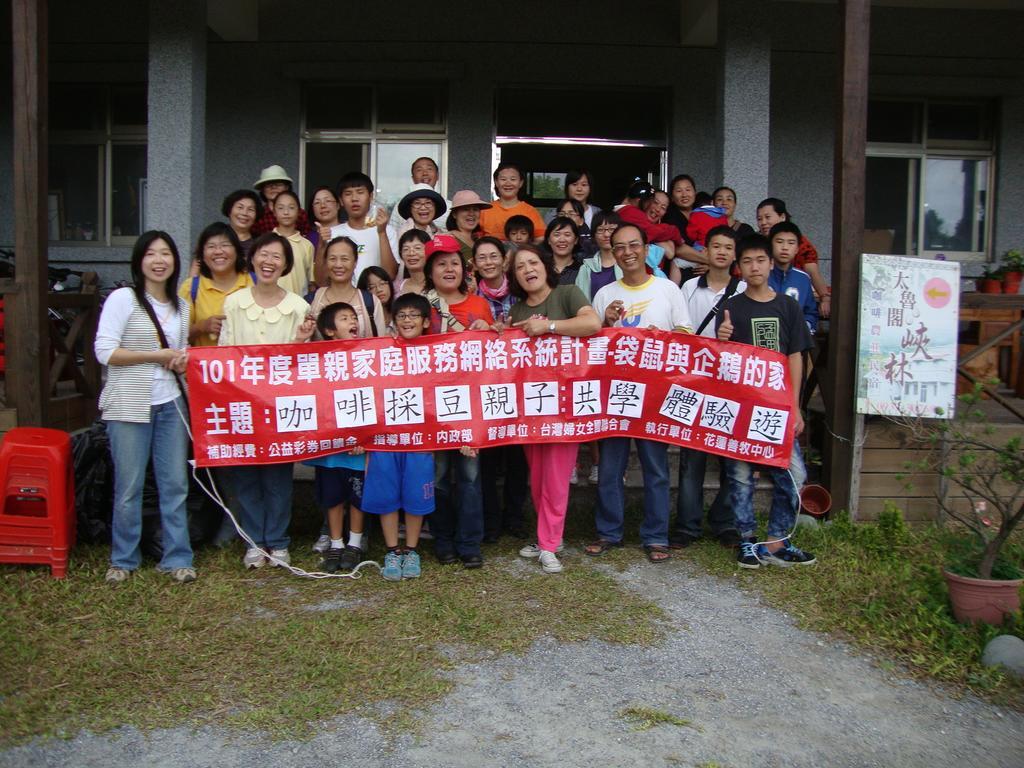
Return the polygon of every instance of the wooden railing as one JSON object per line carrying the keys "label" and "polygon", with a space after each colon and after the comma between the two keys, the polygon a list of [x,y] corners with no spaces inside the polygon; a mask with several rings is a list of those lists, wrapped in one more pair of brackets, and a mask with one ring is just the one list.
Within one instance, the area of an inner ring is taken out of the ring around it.
{"label": "wooden railing", "polygon": [[[38,385],[44,388],[43,396],[49,399],[47,425],[55,428],[73,430],[87,425],[95,418],[97,402],[101,386],[101,370],[94,353],[94,343],[99,314],[98,280],[95,273],[87,272],[82,277],[81,291],[62,293],[53,292],[48,295],[48,322],[50,349],[50,363],[48,380]],[[8,393],[5,386],[0,398],[0,432],[17,425],[16,412],[14,408],[17,393]],[[13,280],[3,278],[0,282],[0,298],[16,293],[20,290]],[[18,343],[11,336],[5,338],[5,344]]]}

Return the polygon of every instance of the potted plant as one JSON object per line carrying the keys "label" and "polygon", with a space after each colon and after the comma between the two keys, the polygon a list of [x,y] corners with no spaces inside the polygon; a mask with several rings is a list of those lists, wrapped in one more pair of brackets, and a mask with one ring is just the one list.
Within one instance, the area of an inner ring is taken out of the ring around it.
{"label": "potted plant", "polygon": [[982,293],[994,294],[1002,292],[1002,284],[997,270],[986,264],[982,276],[976,282],[977,290]]}
{"label": "potted plant", "polygon": [[1021,282],[1024,277],[1024,257],[1020,250],[1014,249],[1006,252],[1003,257],[1003,292],[1009,294],[1015,294],[1019,292]]}
{"label": "potted plant", "polygon": [[1012,533],[1024,518],[1024,447],[1020,435],[1001,439],[980,407],[982,385],[978,382],[972,392],[960,396],[956,418],[948,421],[934,420],[927,424],[922,420],[904,423],[933,448],[927,458],[916,464],[920,468],[934,468],[964,495],[958,499],[940,495],[939,504],[946,514],[966,528],[969,533],[961,548],[952,552],[944,570],[954,615],[958,621],[981,621],[991,624],[1002,624],[1006,614],[1020,610],[1020,592],[1024,577],[1019,565],[1006,556],[1004,549]]}
{"label": "potted plant", "polygon": [[1002,259],[1004,271],[1004,279],[1007,281],[1020,283],[1024,277],[1024,253],[1018,249],[1007,250]]}

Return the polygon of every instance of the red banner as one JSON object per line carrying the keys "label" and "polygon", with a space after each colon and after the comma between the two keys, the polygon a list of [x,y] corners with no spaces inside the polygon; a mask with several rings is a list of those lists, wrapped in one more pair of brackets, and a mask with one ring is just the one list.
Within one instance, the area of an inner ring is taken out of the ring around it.
{"label": "red banner", "polygon": [[793,438],[790,417],[793,400],[786,357],[773,351],[672,332],[614,328],[583,339],[552,335],[530,338],[519,332],[466,332],[422,337],[411,342],[386,338],[292,344],[197,348],[190,350],[188,377],[195,456],[200,466],[289,462],[363,446],[370,450],[431,450],[542,442],[582,442],[607,437],[653,439],[771,466],[787,466]]}

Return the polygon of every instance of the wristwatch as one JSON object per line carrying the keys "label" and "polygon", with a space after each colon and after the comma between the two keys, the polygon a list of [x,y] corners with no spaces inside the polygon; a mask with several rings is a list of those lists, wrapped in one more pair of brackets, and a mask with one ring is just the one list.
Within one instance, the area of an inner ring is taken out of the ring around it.
{"label": "wristwatch", "polygon": [[555,333],[555,322],[553,321],[549,323],[548,328],[549,333]]}

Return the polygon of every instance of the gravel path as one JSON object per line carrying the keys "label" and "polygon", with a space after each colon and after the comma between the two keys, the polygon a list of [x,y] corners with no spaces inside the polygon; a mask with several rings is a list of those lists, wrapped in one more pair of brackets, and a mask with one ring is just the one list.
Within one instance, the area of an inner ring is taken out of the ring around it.
{"label": "gravel path", "polygon": [[[577,766],[830,766],[975,766],[1019,768],[1024,764],[1024,716],[973,699],[955,700],[924,684],[890,677],[861,655],[814,634],[798,630],[784,613],[762,606],[756,598],[679,560],[664,566],[638,565],[615,577],[661,604],[672,618],[665,642],[653,648],[624,647],[597,642],[565,646],[541,638],[526,655],[459,666],[454,673],[457,685],[453,693],[421,714],[419,733],[395,738],[382,735],[373,722],[355,716],[336,718],[308,742],[279,742],[211,729],[168,729],[145,734],[130,728],[106,735],[82,734],[72,740],[46,742],[0,752],[0,766],[38,766],[191,768],[272,765],[284,768],[346,767]],[[692,727],[663,725],[639,733],[619,715],[622,708],[641,705],[692,721]],[[570,556],[567,567],[591,567]]]}

